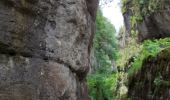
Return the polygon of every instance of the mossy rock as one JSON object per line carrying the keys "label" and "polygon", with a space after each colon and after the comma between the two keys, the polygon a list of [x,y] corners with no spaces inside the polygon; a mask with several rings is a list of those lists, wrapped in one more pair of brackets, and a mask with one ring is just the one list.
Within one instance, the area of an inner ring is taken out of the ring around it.
{"label": "mossy rock", "polygon": [[167,47],[158,53],[157,56],[154,57],[150,56],[144,60],[140,70],[134,74],[129,78],[129,86],[128,97],[132,97],[130,98],[137,100],[135,99],[142,100],[161,100],[161,98],[166,99],[164,100],[169,100],[170,98],[169,94],[170,88],[170,47]]}
{"label": "mossy rock", "polygon": [[166,48],[160,52],[158,56],[163,59],[165,58],[166,59],[170,59],[170,47],[168,48]]}

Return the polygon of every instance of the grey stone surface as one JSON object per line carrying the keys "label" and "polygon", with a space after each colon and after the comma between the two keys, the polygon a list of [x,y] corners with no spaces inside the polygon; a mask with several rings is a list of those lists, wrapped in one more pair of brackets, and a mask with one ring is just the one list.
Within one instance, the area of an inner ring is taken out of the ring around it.
{"label": "grey stone surface", "polygon": [[140,70],[135,73],[131,76],[129,77],[128,84],[128,97],[132,99],[133,100],[169,100],[170,98],[170,48],[167,48],[163,50],[156,56],[154,57],[149,56],[149,57],[143,60],[143,63]]}
{"label": "grey stone surface", "polygon": [[85,77],[88,71],[89,67],[89,56],[94,32],[95,28],[95,16],[98,3],[98,0],[92,0],[94,1],[86,0],[1,0],[0,3],[0,70],[0,100],[87,100],[88,96],[85,81]]}
{"label": "grey stone surface", "polygon": [[139,32],[138,39],[139,37],[139,41],[142,41],[148,39],[157,39],[161,38],[170,37],[170,18],[169,20],[170,14],[170,10],[169,12],[166,8],[166,10],[154,13],[147,17],[146,16],[142,22],[138,22],[137,28]]}
{"label": "grey stone surface", "polygon": [[[138,41],[141,42],[148,39],[159,39],[161,38],[170,37],[170,5],[170,1],[168,0],[160,0],[160,8],[154,10],[154,12],[152,12],[145,10],[148,12],[145,16],[144,12],[142,15],[142,11],[140,12],[141,14],[142,19],[141,20],[137,20],[136,25],[132,28],[137,30],[139,34],[138,35]],[[136,6],[132,4],[131,0],[128,0],[125,6],[126,10],[127,11],[123,13],[125,27],[126,29],[126,36],[129,37],[131,32],[132,27],[131,25],[131,21],[130,21],[132,16],[136,16],[135,15],[131,8],[132,6]]]}

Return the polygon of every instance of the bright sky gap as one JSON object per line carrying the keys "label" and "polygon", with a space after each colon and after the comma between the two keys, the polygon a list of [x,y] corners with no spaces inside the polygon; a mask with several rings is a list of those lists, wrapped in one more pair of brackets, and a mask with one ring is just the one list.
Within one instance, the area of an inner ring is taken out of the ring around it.
{"label": "bright sky gap", "polygon": [[121,11],[121,5],[120,7],[121,0],[115,0],[109,4],[100,8],[102,8],[103,15],[109,20],[110,20],[110,21],[115,27],[118,34],[118,32],[121,26],[123,26],[124,21],[123,23],[123,17]]}

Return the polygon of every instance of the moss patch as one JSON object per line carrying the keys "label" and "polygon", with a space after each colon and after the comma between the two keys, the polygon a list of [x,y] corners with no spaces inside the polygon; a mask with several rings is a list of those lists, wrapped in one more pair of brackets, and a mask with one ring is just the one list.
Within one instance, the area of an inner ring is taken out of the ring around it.
{"label": "moss patch", "polygon": [[[170,38],[164,38],[166,39],[152,40],[146,40],[142,45],[142,49],[140,53],[139,51],[138,57],[137,55],[134,61],[131,65],[130,69],[128,71],[128,75],[131,76],[136,73],[138,72],[138,69],[139,71],[141,67],[144,60],[145,59],[149,57],[149,56],[154,57],[161,51],[162,51],[159,55],[162,57],[170,58],[168,55],[170,55],[169,53],[170,51],[169,49],[165,49],[169,47],[170,47]],[[165,52],[167,53],[164,53]]]}

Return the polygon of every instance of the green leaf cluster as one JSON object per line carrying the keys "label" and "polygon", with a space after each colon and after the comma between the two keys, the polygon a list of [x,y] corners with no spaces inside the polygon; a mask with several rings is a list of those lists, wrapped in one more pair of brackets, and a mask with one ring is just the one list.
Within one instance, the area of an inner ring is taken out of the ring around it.
{"label": "green leaf cluster", "polygon": [[110,69],[108,68],[112,68],[109,66],[112,66],[112,60],[118,59],[116,58],[118,57],[117,50],[117,46],[115,34],[116,33],[115,29],[111,23],[104,17],[101,11],[102,10],[98,10],[97,14],[96,25],[96,33],[94,39],[94,43],[93,41],[94,45],[93,44],[94,51],[94,55],[96,59],[98,64],[97,65],[98,71],[100,71],[100,73],[107,72],[109,72]]}
{"label": "green leaf cluster", "polygon": [[106,76],[106,75],[99,74],[91,75],[89,76],[87,82],[88,84],[89,94],[93,99],[94,100],[103,100],[107,99],[108,100],[112,100],[113,98],[113,96],[117,82],[117,74],[115,73],[116,74],[111,74]]}
{"label": "green leaf cluster", "polygon": [[118,58],[117,50],[118,51],[117,43],[115,35],[116,32],[114,27],[110,22],[109,20],[104,17],[101,10],[99,9],[97,13],[96,24],[96,32],[94,37],[93,46],[95,62],[97,63],[93,64],[92,73],[89,75],[88,76],[87,80],[89,92],[90,96],[93,97],[93,100],[106,100],[104,99],[112,100],[113,96],[113,92],[115,87],[117,78],[117,74],[112,72],[112,62]]}
{"label": "green leaf cluster", "polygon": [[137,72],[141,67],[142,65],[143,60],[148,57],[150,56],[155,57],[159,52],[168,47],[170,47],[170,38],[163,38],[165,39],[161,39],[157,40],[158,39],[152,40],[148,40],[144,41],[143,45],[142,43],[142,48],[141,50],[136,56],[133,63],[132,64],[129,70],[128,71],[128,75],[130,76]]}

